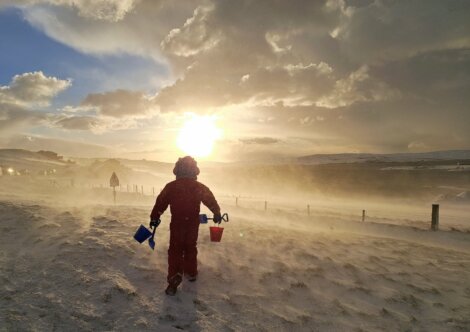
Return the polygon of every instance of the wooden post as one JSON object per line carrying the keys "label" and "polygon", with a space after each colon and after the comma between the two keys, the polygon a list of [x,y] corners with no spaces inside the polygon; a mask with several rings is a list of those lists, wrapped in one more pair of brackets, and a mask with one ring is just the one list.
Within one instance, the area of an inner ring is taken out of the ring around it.
{"label": "wooden post", "polygon": [[114,186],[113,188],[113,194],[114,206],[116,203],[116,191]]}
{"label": "wooden post", "polygon": [[310,216],[310,206],[308,203],[307,208],[307,215]]}
{"label": "wooden post", "polygon": [[265,201],[264,208],[265,211],[267,211],[267,201]]}
{"label": "wooden post", "polygon": [[439,227],[439,204],[432,204],[432,217],[431,228],[433,231],[437,231]]}
{"label": "wooden post", "polygon": [[141,185],[141,192],[143,196],[144,194],[144,192],[143,185]]}
{"label": "wooden post", "polygon": [[364,210],[362,210],[362,222],[366,221],[365,220],[366,215],[366,211]]}
{"label": "wooden post", "polygon": [[238,207],[238,197],[237,195],[235,202],[237,207]]}

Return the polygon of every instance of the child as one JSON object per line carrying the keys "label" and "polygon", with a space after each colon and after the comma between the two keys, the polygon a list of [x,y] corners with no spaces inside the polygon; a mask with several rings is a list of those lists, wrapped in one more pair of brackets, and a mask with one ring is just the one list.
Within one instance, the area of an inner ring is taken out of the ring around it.
{"label": "child", "polygon": [[188,281],[196,281],[198,272],[197,267],[197,240],[198,236],[200,204],[201,202],[209,208],[214,215],[214,222],[220,223],[222,219],[220,212],[220,208],[214,196],[208,187],[197,181],[197,176],[200,172],[196,161],[190,156],[178,159],[173,170],[176,180],[167,184],[158,196],[155,204],[150,216],[151,220],[150,225],[156,228],[160,222],[159,218],[170,204],[171,217],[170,230],[170,241],[168,253],[168,277],[167,275],[168,286],[165,292],[168,295],[175,295],[178,286],[182,281],[183,274],[187,277]]}

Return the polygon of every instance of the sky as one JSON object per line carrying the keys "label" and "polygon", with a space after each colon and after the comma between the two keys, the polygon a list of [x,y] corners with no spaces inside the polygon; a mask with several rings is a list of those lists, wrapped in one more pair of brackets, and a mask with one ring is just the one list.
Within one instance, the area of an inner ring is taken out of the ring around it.
{"label": "sky", "polygon": [[[322,1],[228,0],[22,0],[18,1],[0,0],[0,147],[51,150],[70,156],[116,157],[170,161],[186,153],[178,148],[179,133],[193,117],[210,118],[221,134],[215,135],[213,152],[204,159],[222,161],[283,158],[323,153],[374,153],[419,152],[470,148],[470,1],[464,0],[326,0]],[[202,135],[213,127],[205,127],[188,134]]]}

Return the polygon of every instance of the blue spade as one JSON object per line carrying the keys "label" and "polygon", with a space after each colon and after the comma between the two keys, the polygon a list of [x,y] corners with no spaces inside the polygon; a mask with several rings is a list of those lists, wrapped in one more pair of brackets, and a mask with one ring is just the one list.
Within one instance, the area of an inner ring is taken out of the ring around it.
{"label": "blue spade", "polygon": [[143,225],[140,225],[134,236],[134,238],[137,242],[142,243],[148,239],[148,242],[151,249],[154,250],[155,246],[155,242],[154,238],[157,226],[153,226],[153,232],[152,232]]}

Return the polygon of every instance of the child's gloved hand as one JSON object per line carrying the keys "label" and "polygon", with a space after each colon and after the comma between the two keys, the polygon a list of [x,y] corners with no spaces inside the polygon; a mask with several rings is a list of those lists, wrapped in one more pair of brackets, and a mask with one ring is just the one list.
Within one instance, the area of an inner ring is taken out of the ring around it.
{"label": "child's gloved hand", "polygon": [[150,225],[149,223],[150,228],[154,228],[153,227],[157,228],[161,222],[160,219],[153,219],[150,221]]}
{"label": "child's gloved hand", "polygon": [[214,214],[213,219],[214,222],[218,224],[220,224],[222,222],[222,218],[221,214]]}

